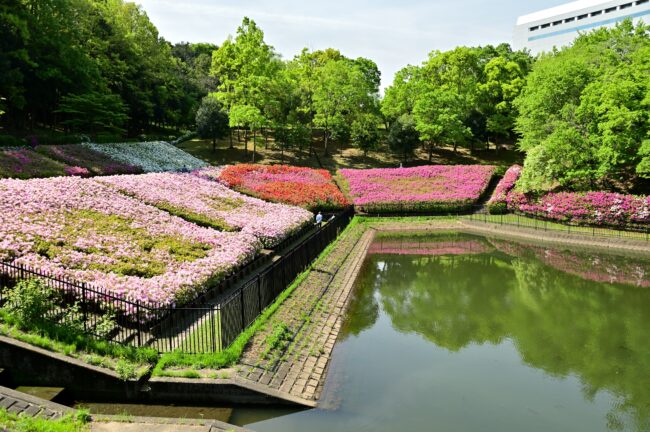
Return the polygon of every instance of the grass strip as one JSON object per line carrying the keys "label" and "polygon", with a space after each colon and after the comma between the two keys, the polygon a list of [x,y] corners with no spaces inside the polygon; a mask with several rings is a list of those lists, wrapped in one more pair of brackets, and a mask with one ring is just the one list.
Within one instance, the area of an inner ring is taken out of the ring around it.
{"label": "grass strip", "polygon": [[198,375],[191,370],[176,371],[166,369],[173,368],[200,369],[217,369],[224,368],[234,365],[240,358],[246,346],[255,333],[261,330],[270,318],[284,302],[306,278],[314,267],[327,258],[336,245],[360,222],[355,217],[337,239],[328,245],[316,260],[292,282],[290,286],[283,291],[270,306],[266,308],[258,318],[243,332],[237,338],[229,347],[222,351],[217,353],[188,354],[176,351],[176,352],[161,355],[160,359],[154,369],[152,376],[183,377],[193,378]]}

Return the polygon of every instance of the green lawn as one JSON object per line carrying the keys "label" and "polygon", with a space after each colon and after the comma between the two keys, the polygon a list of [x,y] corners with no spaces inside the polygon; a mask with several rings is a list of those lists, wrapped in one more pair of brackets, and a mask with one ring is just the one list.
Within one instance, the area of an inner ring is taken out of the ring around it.
{"label": "green lawn", "polygon": [[[255,162],[263,164],[284,164],[316,168],[325,168],[333,172],[342,168],[375,168],[398,167],[401,161],[399,157],[391,152],[386,145],[382,145],[378,150],[369,152],[365,156],[361,150],[350,146],[340,147],[332,144],[329,149],[331,155],[325,156],[320,140],[315,139],[313,147],[315,154],[309,155],[308,149],[295,151],[289,150],[282,153],[270,139],[268,149],[264,148],[263,142],[258,142]],[[450,146],[439,146],[434,151],[433,158],[431,164],[490,164],[499,166],[501,171],[505,172],[508,167],[516,163],[523,163],[524,154],[510,148],[504,148],[497,152],[491,146],[489,150],[482,148],[478,149],[472,154],[469,149],[459,148],[456,154]],[[212,151],[212,141],[196,139],[182,143],[178,147],[200,159],[214,165],[220,165],[252,162],[252,139],[249,139],[247,147],[248,151],[244,151],[244,141],[238,142],[235,133],[234,148],[231,150],[228,139],[218,141],[216,150]],[[404,166],[413,166],[429,164],[428,155],[423,149],[419,149],[413,158]]]}

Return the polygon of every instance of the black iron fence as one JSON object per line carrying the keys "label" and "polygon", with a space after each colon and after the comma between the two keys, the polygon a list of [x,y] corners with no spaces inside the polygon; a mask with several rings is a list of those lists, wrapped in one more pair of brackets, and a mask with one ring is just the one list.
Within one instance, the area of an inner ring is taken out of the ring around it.
{"label": "black iron fence", "polygon": [[117,295],[111,291],[17,264],[0,262],[0,305],[10,305],[18,300],[9,295],[11,290],[19,281],[36,279],[41,282],[38,286],[50,305],[43,318],[49,321],[102,340],[139,347],[152,347],[163,353],[176,350],[190,353],[217,352],[230,345],[293,280],[312,263],[331,241],[335,239],[350,221],[353,215],[352,208],[342,212],[320,227],[314,227],[299,233],[304,237],[300,242],[296,235],[293,241],[299,243],[280,254],[271,263],[267,257],[259,259],[229,276],[218,285],[210,288],[200,297],[181,307],[136,301]]}
{"label": "black iron fence", "polygon": [[573,224],[569,222],[560,222],[539,217],[535,217],[513,213],[494,215],[483,213],[475,213],[465,216],[469,220],[500,225],[541,230],[561,234],[579,235],[593,237],[622,239],[644,241],[650,241],[650,228],[639,226],[628,226],[623,229],[605,226],[594,226]]}

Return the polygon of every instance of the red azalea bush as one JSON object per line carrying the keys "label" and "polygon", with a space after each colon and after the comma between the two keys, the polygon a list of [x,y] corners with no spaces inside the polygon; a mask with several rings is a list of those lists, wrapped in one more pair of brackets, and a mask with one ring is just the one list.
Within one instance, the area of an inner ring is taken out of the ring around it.
{"label": "red azalea bush", "polygon": [[512,165],[506,172],[503,178],[499,181],[491,198],[487,203],[488,211],[492,214],[502,214],[507,212],[507,194],[513,189],[521,174],[522,168],[520,165]]}
{"label": "red azalea bush", "polygon": [[605,192],[597,192],[575,193],[571,192],[549,193],[537,199],[519,192],[513,191],[508,195],[508,210],[546,219],[579,224],[620,227],[650,224],[650,196],[639,196]]}
{"label": "red azalea bush", "polygon": [[228,186],[240,192],[266,200],[299,206],[312,211],[319,210],[335,210],[340,209],[348,205],[346,198],[335,184],[331,175],[328,171],[282,165],[269,166],[248,164],[228,166],[219,174],[219,180]]}

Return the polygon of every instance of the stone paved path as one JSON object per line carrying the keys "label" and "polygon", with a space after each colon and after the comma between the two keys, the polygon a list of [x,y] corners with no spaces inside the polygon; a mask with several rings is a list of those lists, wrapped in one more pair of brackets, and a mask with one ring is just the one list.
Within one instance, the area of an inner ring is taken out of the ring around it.
{"label": "stone paved path", "polygon": [[362,264],[374,234],[373,230],[364,231],[363,227],[356,227],[340,240],[335,251],[323,262],[317,264],[307,278],[287,300],[275,318],[288,325],[292,332],[291,342],[274,352],[264,353],[265,334],[257,335],[245,353],[240,363],[238,375],[242,378],[265,385],[271,388],[304,400],[308,404],[313,404],[319,398],[325,378],[328,363],[339,333],[347,304],[357,274]]}
{"label": "stone paved path", "polygon": [[4,387],[0,387],[0,407],[5,409],[9,412],[17,414],[21,414],[33,417],[41,417],[47,419],[55,419],[61,417],[62,415],[74,412],[74,410],[65,406],[50,402]]}

